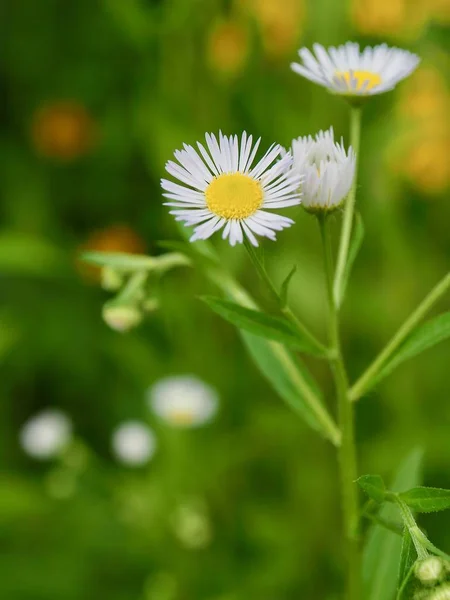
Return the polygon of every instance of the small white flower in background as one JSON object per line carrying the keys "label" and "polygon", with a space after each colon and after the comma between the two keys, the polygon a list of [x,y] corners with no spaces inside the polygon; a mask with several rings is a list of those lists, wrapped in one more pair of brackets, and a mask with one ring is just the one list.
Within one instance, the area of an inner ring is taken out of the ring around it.
{"label": "small white flower in background", "polygon": [[218,409],[218,394],[213,388],[194,376],[172,376],[160,380],[149,389],[148,396],[149,404],[156,415],[175,427],[185,428],[198,427],[212,420]]}
{"label": "small white flower in background", "polygon": [[150,428],[143,423],[138,421],[127,421],[118,426],[113,434],[112,443],[112,447],[115,455],[120,462],[129,466],[141,466],[148,462],[155,452],[157,445],[155,434]]}
{"label": "small white flower in background", "polygon": [[343,201],[351,188],[355,172],[355,153],[350,146],[347,153],[341,140],[341,144],[335,143],[333,127],[326,131],[321,131],[313,138],[309,136],[296,139],[292,141],[293,168],[297,173],[305,175],[302,185],[302,207],[312,212],[335,210]]}
{"label": "small white flower in background", "polygon": [[338,47],[331,47],[327,50],[320,44],[313,44],[314,54],[308,48],[301,48],[298,52],[303,64],[291,63],[292,70],[298,74],[328,89],[334,93],[346,96],[368,96],[382,93],[393,89],[399,81],[403,80],[413,72],[421,60],[418,56],[407,51],[383,44],[373,47],[367,47],[361,52],[358,43],[349,42]]}
{"label": "small white flower in background", "polygon": [[67,446],[71,439],[72,427],[70,419],[61,411],[54,409],[47,409],[28,420],[23,426],[20,432],[20,442],[22,447],[26,453],[35,458],[42,459],[52,458],[58,454]]}
{"label": "small white flower in background", "polygon": [[276,232],[294,224],[291,219],[267,211],[296,205],[300,203],[299,186],[302,178],[291,171],[292,158],[288,153],[276,162],[282,151],[281,145],[273,144],[258,163],[252,167],[260,142],[260,138],[253,145],[253,138],[244,131],[239,142],[237,135],[226,137],[220,131],[218,141],[214,134],[205,134],[207,149],[198,141],[198,152],[192,146],[184,144],[183,149],[175,151],[174,155],[179,164],[169,160],[166,165],[167,172],[183,184],[161,179],[164,196],[171,200],[165,204],[173,208],[170,213],[188,226],[196,226],[191,241],[207,239],[215,232],[223,229],[222,237],[229,240],[230,244],[243,243],[245,235],[255,247],[259,245],[255,235],[276,239]]}
{"label": "small white flower in background", "polygon": [[450,600],[450,585],[446,584],[439,587],[434,590],[427,596],[427,600]]}
{"label": "small white flower in background", "polygon": [[102,313],[103,319],[108,326],[112,329],[119,332],[124,333],[139,325],[142,320],[142,314],[138,307],[131,305],[117,305],[109,303],[106,303],[103,308]]}
{"label": "small white flower in background", "polygon": [[417,562],[415,566],[415,575],[423,584],[428,585],[434,585],[437,581],[443,577],[444,572],[444,568],[443,561],[439,558],[435,556],[431,556],[431,557]]}

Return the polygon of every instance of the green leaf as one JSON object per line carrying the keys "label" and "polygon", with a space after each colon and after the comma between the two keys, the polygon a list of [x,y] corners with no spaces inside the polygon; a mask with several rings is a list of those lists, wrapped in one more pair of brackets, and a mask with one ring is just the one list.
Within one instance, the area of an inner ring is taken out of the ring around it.
{"label": "green leaf", "polygon": [[[378,525],[374,525],[369,531],[363,554],[362,573],[365,600],[390,600],[394,598],[397,585],[399,560],[401,554],[402,540],[398,535]],[[390,488],[394,491],[402,491],[420,483],[420,470],[423,452],[419,449],[415,449],[402,463]],[[398,516],[397,508],[393,504],[385,503],[380,509],[379,514],[382,519],[395,520]]]}
{"label": "green leaf", "polygon": [[405,595],[412,572],[412,568],[417,558],[417,554],[415,550],[411,536],[407,528],[405,528],[403,534],[399,568],[397,600],[402,600],[402,597],[406,599]]}
{"label": "green leaf", "polygon": [[378,475],[364,475],[357,479],[357,482],[367,495],[378,503],[384,502],[386,489],[383,479]]}
{"label": "green leaf", "polygon": [[286,277],[281,286],[280,293],[280,306],[282,309],[287,306],[289,286],[292,278],[297,270],[297,265],[294,265]]}
{"label": "green leaf", "polygon": [[353,265],[361,247],[364,237],[364,225],[360,214],[356,212],[355,221],[353,229],[347,261],[343,275],[340,293],[340,297],[337,300],[338,307],[342,302],[342,300],[345,296],[346,289]]}
{"label": "green leaf", "polygon": [[254,335],[282,343],[291,348],[314,355],[323,356],[323,352],[315,346],[307,339],[301,336],[299,332],[293,328],[289,322],[283,318],[272,316],[259,311],[244,307],[242,305],[215,297],[206,296],[201,298],[209,307],[223,318],[238,328]]}
{"label": "green leaf", "polygon": [[413,510],[418,512],[425,513],[435,512],[445,510],[450,508],[450,490],[426,487],[416,487],[400,494],[399,493],[401,499]]}
{"label": "green leaf", "polygon": [[440,342],[450,338],[450,311],[434,318],[415,329],[400,347],[389,362],[384,366],[373,381],[371,385],[374,385],[391,373],[396,368],[401,364]]}
{"label": "green leaf", "polygon": [[81,254],[81,258],[85,261],[102,267],[109,267],[125,271],[135,271],[152,269],[155,264],[155,259],[150,256],[116,252],[103,252],[89,251]]}

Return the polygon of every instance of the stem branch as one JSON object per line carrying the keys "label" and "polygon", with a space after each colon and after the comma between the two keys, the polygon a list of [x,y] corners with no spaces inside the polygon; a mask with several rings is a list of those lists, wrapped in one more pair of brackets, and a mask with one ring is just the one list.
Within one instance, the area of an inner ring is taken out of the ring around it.
{"label": "stem branch", "polygon": [[361,122],[361,107],[352,107],[350,114],[350,143],[355,153],[356,158],[354,179],[345,204],[345,209],[340,241],[336,270],[334,280],[333,292],[335,305],[339,307],[342,300],[342,287],[348,256],[353,223],[354,212],[356,195],[358,159],[360,142]]}

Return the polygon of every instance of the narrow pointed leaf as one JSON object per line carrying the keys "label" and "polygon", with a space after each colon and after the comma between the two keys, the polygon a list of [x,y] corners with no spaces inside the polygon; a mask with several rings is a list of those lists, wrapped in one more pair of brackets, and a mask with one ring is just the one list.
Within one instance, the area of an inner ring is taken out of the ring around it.
{"label": "narrow pointed leaf", "polygon": [[361,216],[358,212],[355,216],[355,223],[353,229],[348,255],[347,262],[342,279],[342,282],[340,290],[340,297],[336,299],[338,306],[342,303],[352,268],[361,247],[364,237],[364,225]]}
{"label": "narrow pointed leaf", "polygon": [[289,286],[292,279],[297,270],[297,266],[295,264],[291,270],[286,277],[281,286],[280,295],[280,304],[281,308],[287,307]]}
{"label": "narrow pointed leaf", "polygon": [[450,508],[450,490],[426,487],[416,487],[400,494],[401,499],[413,510],[418,512],[425,513],[435,512],[445,510]]}
{"label": "narrow pointed leaf", "polygon": [[209,307],[223,318],[238,328],[254,335],[282,343],[291,348],[304,352],[318,356],[324,356],[323,352],[315,346],[306,338],[302,337],[300,333],[284,318],[272,316],[262,312],[242,306],[230,301],[210,296],[201,298]]}
{"label": "narrow pointed leaf", "polygon": [[[363,588],[365,600],[393,600],[396,592],[398,577],[398,567],[400,559],[402,544],[402,538],[394,533],[378,525],[374,525],[369,531],[363,554],[362,569]],[[402,491],[420,483],[420,479],[422,456],[422,451],[416,448],[402,463],[390,488],[394,491]],[[380,509],[379,514],[382,519],[395,520],[398,516],[397,508],[392,504],[384,503]]]}
{"label": "narrow pointed leaf", "polygon": [[82,253],[81,258],[85,261],[101,267],[110,267],[125,271],[133,271],[151,269],[155,263],[155,259],[149,256],[116,252],[100,252],[90,251]]}
{"label": "narrow pointed leaf", "polygon": [[407,599],[406,593],[407,593],[408,584],[410,580],[412,572],[412,568],[417,558],[417,554],[414,547],[410,534],[407,528],[405,528],[403,534],[399,568],[397,600]]}
{"label": "narrow pointed leaf", "polygon": [[378,503],[384,502],[386,489],[383,479],[378,475],[365,475],[356,480],[360,486],[370,498],[374,500]]}
{"label": "narrow pointed leaf", "polygon": [[450,338],[450,311],[434,318],[420,326],[408,337],[391,359],[381,370],[373,381],[372,386],[376,384],[387,376],[396,368],[404,362],[414,357],[442,341]]}

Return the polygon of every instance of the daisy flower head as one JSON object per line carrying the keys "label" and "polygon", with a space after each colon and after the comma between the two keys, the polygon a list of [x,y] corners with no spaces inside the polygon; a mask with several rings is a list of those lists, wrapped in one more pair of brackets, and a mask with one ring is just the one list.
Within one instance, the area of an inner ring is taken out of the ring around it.
{"label": "daisy flower head", "polygon": [[282,147],[274,143],[253,167],[260,142],[260,137],[254,144],[252,136],[244,132],[239,140],[238,135],[226,136],[219,132],[218,140],[214,134],[206,134],[206,147],[198,141],[198,151],[192,146],[184,144],[183,149],[175,151],[174,155],[178,163],[171,160],[166,163],[166,171],[181,183],[161,179],[164,196],[170,200],[165,204],[172,208],[171,214],[188,226],[195,226],[191,241],[208,239],[214,232],[221,230],[223,239],[228,239],[232,246],[248,238],[254,246],[258,246],[257,236],[267,237],[272,240],[276,240],[276,232],[293,224],[292,219],[268,211],[300,204],[299,186],[302,178],[291,170],[292,158],[289,153],[276,160],[282,153]]}
{"label": "daisy flower head", "polygon": [[164,378],[155,383],[148,391],[148,404],[155,414],[170,425],[177,428],[192,428],[201,426],[211,421],[217,412],[219,402],[216,390],[195,376],[189,375],[179,375]]}
{"label": "daisy flower head", "polygon": [[292,143],[293,165],[293,171],[304,175],[304,180],[302,184],[302,205],[307,211],[315,213],[322,212],[329,212],[338,208],[348,194],[354,178],[356,158],[351,146],[346,153],[342,140],[340,144],[335,142],[333,128],[326,131],[320,131],[313,139],[311,136],[295,138]]}
{"label": "daisy flower head", "polygon": [[313,44],[314,53],[304,47],[298,51],[301,63],[291,63],[292,70],[298,74],[326,88],[333,93],[351,98],[370,96],[392,90],[398,82],[404,79],[414,71],[420,60],[418,56],[407,51],[384,44],[373,47],[366,47],[362,52],[358,43],[348,42],[344,45],[325,49],[321,44]]}
{"label": "daisy flower head", "polygon": [[112,440],[112,449],[117,459],[122,463],[128,466],[141,466],[148,462],[154,454],[157,446],[156,437],[152,430],[143,423],[139,421],[127,421],[120,424],[113,433]]}

